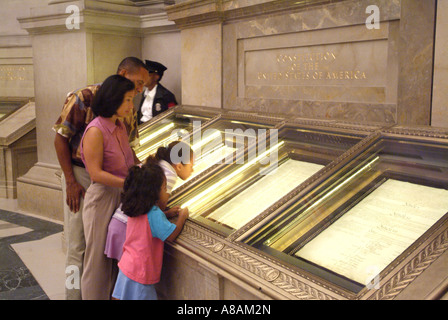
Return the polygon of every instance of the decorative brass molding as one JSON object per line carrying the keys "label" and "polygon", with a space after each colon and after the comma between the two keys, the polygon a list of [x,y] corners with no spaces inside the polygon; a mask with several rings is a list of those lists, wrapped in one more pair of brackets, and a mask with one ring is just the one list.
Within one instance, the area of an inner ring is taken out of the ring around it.
{"label": "decorative brass molding", "polygon": [[[292,270],[278,264],[278,262],[264,257],[256,253],[247,251],[237,244],[230,243],[223,239],[219,239],[220,235],[214,234],[201,226],[188,221],[178,239],[179,244],[186,247],[194,252],[198,254],[197,249],[201,250],[205,258],[214,257],[224,262],[218,266],[224,269],[234,266],[245,271],[245,274],[249,274],[259,282],[262,288],[264,293],[268,294],[269,288],[284,296],[288,296],[293,299],[299,299],[314,300],[318,299],[327,300],[343,299],[342,293],[336,294],[331,294],[319,289],[319,285],[313,278],[307,278],[309,282],[318,284],[315,287],[301,280],[299,276],[294,276],[284,271],[292,271],[296,274],[298,274],[297,270]],[[333,289],[324,285],[320,285],[324,289]],[[229,269],[226,271],[234,273],[234,269]]]}
{"label": "decorative brass molding", "polygon": [[405,136],[421,137],[430,138],[435,138],[448,139],[448,130],[445,128],[437,128],[428,126],[414,127],[396,126],[386,128],[382,130],[383,133],[388,134],[398,135]]}
{"label": "decorative brass molding", "polygon": [[419,276],[437,259],[448,249],[448,226],[436,236],[420,251],[417,254],[411,255],[410,260],[402,268],[397,271],[393,267],[392,271],[396,272],[392,277],[370,296],[367,298],[370,300],[391,300],[395,298],[409,285]]}
{"label": "decorative brass molding", "polygon": [[260,214],[237,231],[230,235],[230,239],[235,240],[239,238],[260,222],[270,216],[276,211],[294,198],[303,191],[311,186],[313,182],[324,176],[329,174],[335,170],[335,168],[339,167],[344,164],[366,146],[370,144],[382,135],[378,131],[367,137],[335,159],[329,164],[311,176],[298,186],[283,197],[273,205]]}
{"label": "decorative brass molding", "polygon": [[[245,271],[241,276],[248,274],[258,282],[265,293],[269,294],[269,288],[277,293],[297,299],[314,300],[343,300],[347,299],[360,300],[391,300],[395,298],[439,257],[448,249],[448,228],[445,224],[441,231],[425,246],[417,254],[403,257],[401,261],[396,261],[382,276],[388,280],[382,282],[379,290],[366,288],[356,295],[342,291],[336,286],[323,282],[319,278],[281,264],[281,262],[262,255],[237,243],[232,243],[207,229],[190,221],[185,224],[184,229],[179,238],[179,243],[196,253],[200,250],[209,261],[211,256],[223,262],[218,265],[222,269],[230,268],[226,271],[235,273],[234,266]],[[400,264],[407,259],[409,260],[400,268]]]}

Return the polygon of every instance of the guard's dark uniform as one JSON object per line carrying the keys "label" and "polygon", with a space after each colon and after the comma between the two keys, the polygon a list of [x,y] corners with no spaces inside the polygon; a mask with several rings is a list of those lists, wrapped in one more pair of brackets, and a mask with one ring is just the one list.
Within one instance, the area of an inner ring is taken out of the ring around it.
{"label": "guard's dark uniform", "polygon": [[[154,117],[172,107],[178,105],[174,95],[167,89],[160,84],[158,84],[155,95],[152,108],[152,116]],[[138,124],[142,124],[141,119],[142,115],[141,110],[142,105],[145,99],[143,94],[137,113],[138,120]]]}
{"label": "guard's dark uniform", "polygon": [[[154,97],[152,108],[152,118],[172,107],[176,106],[177,102],[174,94],[167,89],[159,83],[158,82],[157,86],[156,93]],[[161,81],[164,71],[168,69],[163,65],[155,61],[145,60],[145,63],[149,72],[159,74],[159,82]],[[138,107],[137,114],[138,124],[141,124],[142,113],[141,110],[143,103],[145,99],[145,95],[142,93],[142,97]]]}

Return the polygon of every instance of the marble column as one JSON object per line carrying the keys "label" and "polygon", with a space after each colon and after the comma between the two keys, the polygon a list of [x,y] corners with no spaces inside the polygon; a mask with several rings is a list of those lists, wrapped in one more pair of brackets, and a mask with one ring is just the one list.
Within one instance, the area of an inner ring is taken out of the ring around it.
{"label": "marble column", "polygon": [[114,74],[120,61],[127,56],[141,56],[141,43],[139,9],[131,2],[123,0],[95,1],[88,0],[70,1],[53,0],[46,5],[32,8],[27,16],[18,19],[22,28],[28,31],[32,39],[34,66],[34,82],[36,111],[37,151],[38,162],[23,176],[19,178],[17,183],[18,203],[21,209],[63,221],[62,200],[60,182],[60,170],[53,144],[55,134],[52,127],[59,115],[68,92],[86,85],[103,81],[107,76]]}
{"label": "marble column", "polygon": [[182,99],[182,103],[186,105],[193,105],[220,108],[222,108],[222,61],[223,56],[222,37],[222,25],[220,1],[208,0],[204,1],[176,1],[175,5],[167,7],[168,19],[174,21],[181,31],[180,35],[181,41]]}

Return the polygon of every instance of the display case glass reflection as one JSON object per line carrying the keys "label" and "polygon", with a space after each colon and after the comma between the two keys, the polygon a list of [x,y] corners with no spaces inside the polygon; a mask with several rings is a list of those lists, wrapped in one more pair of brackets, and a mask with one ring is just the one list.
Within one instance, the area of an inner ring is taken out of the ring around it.
{"label": "display case glass reflection", "polygon": [[[212,174],[216,174],[220,176],[223,169],[234,163],[244,163],[245,159],[248,159],[246,152],[249,146],[257,147],[257,141],[265,139],[269,134],[269,130],[274,128],[278,121],[233,120],[224,118],[225,119],[219,119],[203,126],[201,131],[197,131],[183,140],[190,144],[195,154],[193,174],[185,181],[178,179],[174,189],[180,188],[183,185],[208,170],[212,170]],[[198,207],[194,203],[199,204],[195,200],[202,197],[197,196],[193,196],[194,191],[188,190],[183,192],[175,193],[170,205],[176,205],[189,206],[190,212],[197,211]],[[198,183],[198,190],[201,190],[210,183]],[[197,191],[195,192],[204,195],[212,190],[207,189],[202,193]]]}
{"label": "display case glass reflection", "polygon": [[310,272],[347,289],[356,292],[378,280],[382,271],[386,268],[439,221],[446,219],[448,210],[448,146],[440,142],[415,141],[384,137],[377,139],[372,145],[309,193],[298,197],[294,203],[278,210],[278,214],[265,225],[249,236],[245,237],[242,241],[267,253]]}
{"label": "display case glass reflection", "polygon": [[[217,172],[201,180],[196,186],[189,189],[187,193],[173,200],[171,205],[181,205],[189,208],[191,218],[213,229],[226,236],[234,232],[249,222],[322,168],[331,161],[361,140],[364,136],[353,134],[344,134],[320,129],[302,128],[295,126],[285,126],[278,130],[270,130],[264,141],[258,139],[256,145],[248,146],[242,162],[236,161],[220,168]],[[224,143],[228,148],[234,144],[234,137]],[[238,124],[233,122],[222,122],[226,126]]]}
{"label": "display case glass reflection", "polygon": [[165,146],[173,141],[178,140],[192,132],[194,123],[197,123],[199,127],[208,121],[213,117],[213,114],[204,114],[189,112],[181,109],[168,113],[164,116],[139,126],[140,146],[135,149],[136,156],[142,161],[146,160],[147,157],[152,154],[161,146]]}

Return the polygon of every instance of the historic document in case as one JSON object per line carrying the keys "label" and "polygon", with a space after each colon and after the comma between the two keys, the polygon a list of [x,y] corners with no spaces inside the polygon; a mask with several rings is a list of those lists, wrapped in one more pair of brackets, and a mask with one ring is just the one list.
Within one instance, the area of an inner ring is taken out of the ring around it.
{"label": "historic document in case", "polygon": [[389,179],[360,202],[296,253],[296,255],[351,279],[361,284],[368,284],[389,264],[402,253],[442,217],[448,212],[448,190],[440,189]]}
{"label": "historic document in case", "polygon": [[323,167],[321,165],[288,159],[286,162],[281,165],[273,172],[265,176],[231,200],[213,212],[207,217],[227,225],[235,229],[238,229],[269,207]]}

